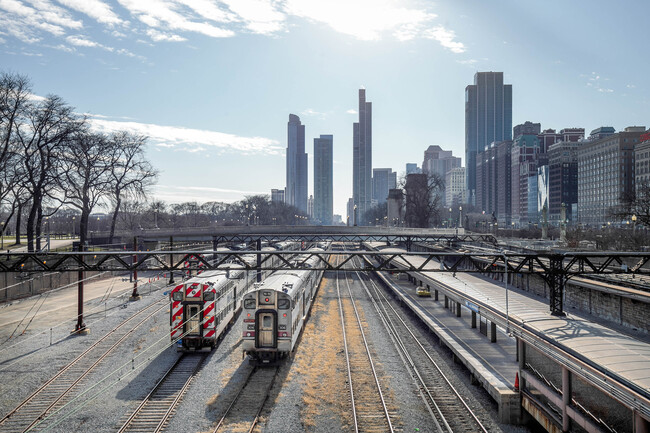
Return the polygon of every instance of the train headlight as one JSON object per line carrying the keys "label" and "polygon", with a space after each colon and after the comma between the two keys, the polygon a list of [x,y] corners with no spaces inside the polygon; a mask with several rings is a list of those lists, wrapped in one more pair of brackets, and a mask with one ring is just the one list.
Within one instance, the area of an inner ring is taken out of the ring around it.
{"label": "train headlight", "polygon": [[172,297],[173,300],[176,301],[182,301],[183,297],[183,293],[180,291],[175,291],[177,292],[173,292]]}
{"label": "train headlight", "polygon": [[247,337],[250,337],[251,335],[250,331],[249,333],[248,331],[246,334]]}

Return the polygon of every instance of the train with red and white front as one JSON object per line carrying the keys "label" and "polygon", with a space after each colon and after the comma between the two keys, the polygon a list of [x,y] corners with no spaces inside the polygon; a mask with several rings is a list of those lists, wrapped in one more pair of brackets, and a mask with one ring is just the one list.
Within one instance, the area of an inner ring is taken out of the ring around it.
{"label": "train with red and white front", "polygon": [[[245,262],[246,266],[236,260],[227,264],[228,270],[201,271],[173,288],[170,293],[170,336],[178,351],[194,351],[214,348],[234,321],[235,316],[240,310],[243,296],[257,280],[257,271],[252,268],[256,263],[256,254],[248,254],[238,257]],[[278,250],[291,249],[297,247],[297,243],[287,243],[278,246]],[[262,279],[270,275],[273,271],[264,271],[260,274]],[[265,247],[262,251],[275,251],[277,248]],[[279,262],[279,257],[272,257],[271,264]],[[228,251],[228,249],[219,248],[218,251]]]}
{"label": "train with red and white front", "polygon": [[255,283],[252,289],[243,296],[241,321],[242,325],[242,346],[244,353],[250,357],[252,362],[269,363],[285,357],[294,349],[308,315],[324,272],[313,268],[322,262],[319,256],[310,256],[310,252],[325,252],[320,248],[313,248],[296,257],[291,260],[300,264],[301,270],[279,270],[268,276],[260,283]]}

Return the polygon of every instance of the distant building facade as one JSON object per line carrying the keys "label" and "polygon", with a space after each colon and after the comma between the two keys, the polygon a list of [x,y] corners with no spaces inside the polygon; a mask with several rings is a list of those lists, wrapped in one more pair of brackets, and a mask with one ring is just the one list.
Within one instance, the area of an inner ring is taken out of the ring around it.
{"label": "distant building facade", "polygon": [[277,203],[285,203],[285,190],[283,189],[272,189],[271,192],[271,201]]}
{"label": "distant building facade", "polygon": [[373,170],[373,200],[378,205],[386,202],[389,190],[396,188],[397,182],[397,173],[393,172],[391,168],[377,168]]}
{"label": "distant building facade", "polygon": [[320,138],[314,138],[314,217],[317,222],[322,225],[332,225],[333,211],[333,135],[320,135]]}
{"label": "distant building facade", "polygon": [[370,102],[366,102],[366,94],[365,89],[359,89],[359,122],[353,123],[353,198],[359,216],[363,215],[371,208],[372,192],[372,106]]}
{"label": "distant building facade", "polygon": [[512,139],[512,86],[503,83],[503,72],[477,72],[474,77],[474,84],[466,86],[465,93],[465,160],[467,169],[466,178],[468,194],[467,201],[472,204],[476,204],[476,197],[477,179],[476,175],[477,157],[493,142],[499,142]]}
{"label": "distant building facade", "polygon": [[305,126],[301,124],[300,118],[296,115],[290,113],[288,125],[288,144],[286,152],[286,179],[285,202],[296,207],[307,214],[308,176],[308,170],[307,155],[305,151]]}
{"label": "distant building facade", "polygon": [[445,202],[450,206],[455,206],[466,202],[466,180],[465,182],[466,171],[466,167],[456,167],[448,171],[445,176]]}
{"label": "distant building facade", "polygon": [[568,222],[573,222],[577,216],[578,190],[578,150],[585,133],[584,128],[569,128],[560,130],[561,140],[549,146],[547,151],[549,172],[548,218],[549,222],[556,225],[560,223],[562,208],[563,203],[566,211],[565,216]]}
{"label": "distant building facade", "polygon": [[641,137],[645,132],[645,127],[627,127],[624,131],[610,134],[610,129],[602,133],[603,127],[593,131],[590,137],[603,137],[591,140],[582,144],[578,151],[578,222],[590,226],[603,226],[611,224],[619,224],[621,219],[620,215],[623,210],[623,199],[634,194],[634,186],[635,174],[634,170],[635,154],[635,147],[640,141]]}
{"label": "distant building facade", "polygon": [[650,187],[650,131],[641,135],[639,144],[635,146],[635,189],[638,193],[639,188],[646,188]]}
{"label": "distant building facade", "polygon": [[511,220],[511,205],[512,201],[511,184],[511,151],[513,143],[510,139],[496,143],[493,143],[482,153],[477,158],[476,174],[477,178],[476,201],[476,205],[487,214],[494,216],[499,224],[510,224]]}
{"label": "distant building facade", "polygon": [[417,163],[406,163],[406,173],[407,177],[409,174],[418,174],[422,173],[421,168],[417,166]]}
{"label": "distant building facade", "polygon": [[427,174],[438,174],[443,180],[449,170],[456,168],[461,166],[461,158],[453,156],[452,151],[446,151],[437,145],[431,145],[425,151],[422,166],[422,173]]}

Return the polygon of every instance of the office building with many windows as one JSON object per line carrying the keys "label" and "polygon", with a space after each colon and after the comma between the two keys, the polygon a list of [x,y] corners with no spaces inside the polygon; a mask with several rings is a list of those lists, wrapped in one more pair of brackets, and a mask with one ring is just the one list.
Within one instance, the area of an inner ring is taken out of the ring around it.
{"label": "office building with many windows", "polygon": [[314,218],[317,223],[323,225],[331,225],[333,216],[333,135],[320,135],[320,138],[314,138]]}

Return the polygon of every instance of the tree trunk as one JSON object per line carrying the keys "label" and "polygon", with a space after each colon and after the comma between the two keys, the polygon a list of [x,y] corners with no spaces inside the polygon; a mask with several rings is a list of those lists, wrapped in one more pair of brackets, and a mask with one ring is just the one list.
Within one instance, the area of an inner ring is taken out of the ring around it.
{"label": "tree trunk", "polygon": [[41,238],[42,230],[42,221],[43,217],[42,210],[42,206],[39,205],[37,211],[36,222],[35,227],[36,251],[41,251],[42,247],[42,236]]}
{"label": "tree trunk", "polygon": [[17,208],[16,219],[15,232],[16,240],[15,245],[21,245],[21,237],[20,239],[21,232],[20,228],[21,224],[22,211],[23,205],[18,203]]}
{"label": "tree trunk", "polygon": [[121,204],[121,199],[120,194],[121,193],[117,192],[116,197],[116,204],[112,217],[108,242],[108,243],[112,245],[114,236],[117,218]]}
{"label": "tree trunk", "polygon": [[32,203],[28,217],[26,230],[27,234],[27,250],[30,252],[34,252],[35,240],[35,234],[34,232],[37,213],[38,205],[40,201],[39,192],[35,192],[32,199]]}

